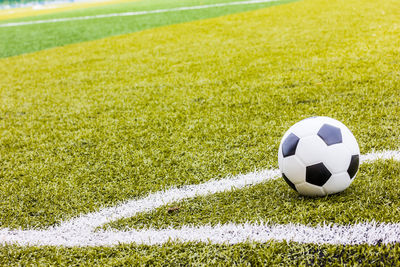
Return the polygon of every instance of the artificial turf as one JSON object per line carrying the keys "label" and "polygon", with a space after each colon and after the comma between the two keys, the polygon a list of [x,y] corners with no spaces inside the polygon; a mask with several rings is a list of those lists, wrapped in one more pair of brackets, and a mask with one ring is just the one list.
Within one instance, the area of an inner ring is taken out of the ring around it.
{"label": "artificial turf", "polygon": [[146,29],[168,25],[209,18],[271,6],[291,2],[294,0],[282,0],[263,3],[228,6],[195,10],[190,10],[153,14],[146,14],[138,16],[129,16],[105,18],[101,18],[79,21],[70,21],[53,23],[26,25],[7,27],[1,27],[1,24],[13,22],[45,20],[49,19],[68,18],[106,14],[140,11],[146,11],[212,4],[218,3],[236,2],[240,0],[221,0],[216,2],[215,0],[171,0],[167,1],[159,0],[146,0],[121,3],[61,12],[56,13],[6,20],[0,20],[0,58],[8,57],[74,43],[78,43],[107,37],[139,31]]}
{"label": "artificial turf", "polygon": [[[281,224],[297,223],[309,225],[336,224],[346,225],[369,221],[382,222],[399,222],[400,212],[398,201],[399,193],[397,189],[400,185],[400,163],[395,161],[381,161],[361,167],[359,176],[351,187],[342,193],[320,198],[310,198],[301,196],[293,190],[281,179],[277,181],[272,181],[245,189],[196,198],[163,206],[151,212],[139,214],[133,217],[116,221],[104,226],[105,229],[116,228],[121,230],[147,228],[154,228],[158,229],[174,227],[180,228],[185,225],[216,225],[228,223],[265,222]],[[178,208],[171,212],[172,207]]]}
{"label": "artificial turf", "polygon": [[[387,1],[384,17],[374,6],[373,2],[361,4],[358,12],[348,8],[337,12],[335,7],[347,5],[341,2],[330,2],[331,14],[310,12],[326,2],[305,1],[300,3],[215,19],[168,27],[1,60],[1,110],[2,144],[0,152],[2,160],[1,209],[0,221],[3,227],[44,227],[88,211],[169,187],[202,182],[210,179],[249,172],[257,168],[275,168],[277,146],[284,131],[297,120],[314,115],[327,115],[344,122],[352,130],[359,141],[362,152],[398,148],[399,81],[396,77],[397,33],[390,34],[395,9]],[[369,14],[370,19],[362,21],[356,12]],[[335,14],[342,17],[336,24],[328,23]],[[280,20],[291,15],[291,20]]]}
{"label": "artificial turf", "polygon": [[[359,142],[362,153],[378,150],[399,149],[400,81],[400,52],[398,48],[399,32],[395,22],[400,8],[395,1],[344,1],[306,0],[300,2],[239,14],[154,29],[132,34],[62,47],[0,60],[0,159],[0,189],[1,227],[20,228],[42,228],[90,211],[173,186],[197,183],[263,168],[277,168],[277,146],[283,133],[298,120],[315,115],[326,115],[340,120],[351,129]],[[211,223],[268,220],[279,223],[294,222],[317,224],[325,221],[345,224],[368,220],[398,222],[398,203],[399,162],[379,161],[362,166],[354,183],[342,194],[315,200],[299,197],[282,180],[272,181],[246,189],[173,204],[181,207],[178,212],[166,216],[164,207],[153,212],[111,224],[119,228]],[[128,245],[109,248],[32,248],[6,246],[0,247],[0,261],[9,264],[118,264],[139,262],[145,264],[173,264],[180,260],[185,264],[216,264],[224,259],[239,264],[264,263],[317,264],[377,264],[378,259],[387,264],[397,264],[398,245],[325,246],[270,242],[265,244],[212,245],[208,244],[167,244],[163,246],[144,246]]]}
{"label": "artificial turf", "polygon": [[312,265],[323,266],[396,266],[400,264],[398,255],[400,251],[399,244],[382,245],[376,246],[360,245],[352,246],[348,245],[344,246],[304,244],[300,244],[292,242],[269,242],[264,244],[254,243],[246,243],[234,245],[214,245],[199,243],[168,243],[159,246],[131,245],[123,245],[111,247],[77,248],[49,247],[35,247],[23,248],[15,246],[7,246],[0,249],[0,262],[4,265],[39,265],[76,266],[80,265],[89,266],[122,266],[126,265],[145,266],[230,266],[234,265],[245,266],[308,266]]}

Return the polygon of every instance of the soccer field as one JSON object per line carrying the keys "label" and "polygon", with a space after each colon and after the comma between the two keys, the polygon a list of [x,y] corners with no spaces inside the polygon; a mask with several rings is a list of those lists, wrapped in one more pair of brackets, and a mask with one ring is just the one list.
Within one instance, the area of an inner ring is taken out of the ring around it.
{"label": "soccer field", "polygon": [[[397,1],[353,0],[251,1],[208,0],[142,1],[122,1],[94,6],[70,6],[68,10],[40,13],[23,11],[14,17],[0,16],[0,265],[235,265],[399,265],[400,241],[400,42],[399,6]],[[289,187],[281,177],[278,168],[278,147],[284,133],[293,123],[312,116],[328,116],[343,122],[354,134],[361,149],[361,165],[354,182],[343,193],[317,198],[303,197]]]}

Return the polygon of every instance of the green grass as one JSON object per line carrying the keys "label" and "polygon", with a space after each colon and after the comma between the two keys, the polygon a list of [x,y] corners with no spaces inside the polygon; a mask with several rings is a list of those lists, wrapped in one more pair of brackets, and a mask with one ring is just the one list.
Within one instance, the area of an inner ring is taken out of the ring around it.
{"label": "green grass", "polygon": [[13,246],[0,247],[0,261],[5,265],[46,265],[69,266],[73,265],[96,266],[119,266],[123,265],[158,266],[216,266],[225,265],[230,266],[235,265],[246,266],[250,265],[287,266],[306,266],[310,265],[323,266],[341,266],[345,265],[354,266],[396,266],[400,264],[398,256],[400,252],[400,244],[390,245],[368,246],[369,245],[348,246],[319,245],[307,244],[269,242],[264,244],[248,243],[233,245],[216,245],[192,243],[168,243],[161,246],[147,246],[123,245],[110,248],[105,247],[91,248],[64,248],[60,247],[24,248]]}
{"label": "green grass", "polygon": [[[373,150],[398,149],[399,83],[394,62],[399,58],[396,43],[398,35],[389,31],[393,26],[389,1],[386,7],[387,16],[376,19],[361,20],[353,10],[336,12],[334,1],[330,9],[307,16],[298,11],[290,20],[282,22],[280,18],[292,14],[298,5],[310,13],[315,8],[313,4],[306,2],[223,18],[164,28],[12,58],[1,60],[1,79],[4,83],[1,90],[1,142],[0,155],[2,159],[0,194],[2,200],[0,220],[3,227],[43,227],[55,224],[59,221],[131,198],[139,197],[169,187],[203,182],[209,179],[250,172],[256,168],[276,168],[277,148],[282,135],[295,121],[314,115],[327,115],[344,122],[352,130],[359,141],[362,153]],[[376,12],[369,4],[361,4],[359,13],[368,12],[372,19]],[[335,15],[346,18],[345,22],[338,21],[333,32],[331,21]],[[364,30],[354,32],[354,28]]]}
{"label": "green grass", "polygon": [[[352,186],[343,193],[316,199],[303,197],[289,187],[283,180],[269,182],[248,188],[227,193],[220,193],[210,196],[198,197],[185,201],[171,204],[166,207],[162,207],[152,212],[140,214],[131,218],[124,219],[107,224],[104,228],[116,228],[122,230],[128,229],[181,227],[185,225],[215,225],[228,223],[267,222],[281,224],[296,223],[312,225],[320,225],[325,223],[352,224],[368,221],[389,222],[399,222],[400,210],[396,203],[398,198],[398,189],[400,185],[400,163],[393,161],[381,162],[361,166],[360,173]],[[168,207],[179,207],[176,212],[168,212]]]}
{"label": "green grass", "polygon": [[[396,22],[399,6],[396,1],[344,1],[308,0],[245,13],[148,30],[132,34],[66,46],[0,60],[0,180],[0,220],[2,228],[44,228],[84,213],[173,186],[198,183],[263,168],[277,168],[277,149],[283,133],[294,123],[309,116],[322,115],[333,117],[341,121],[351,129],[359,142],[362,153],[390,149],[399,150],[400,82],[400,52],[398,48],[399,33]],[[268,221],[275,223],[297,222],[315,224],[326,222],[345,224],[368,220],[398,222],[399,208],[398,196],[399,162],[381,161],[362,166],[354,183],[344,193],[320,199],[301,198],[280,179],[241,190],[175,203],[180,209],[177,213],[165,214],[165,206],[153,212],[113,223],[112,227],[161,227],[187,224],[213,224],[221,222]],[[125,263],[160,264],[215,264],[222,262],[244,264],[335,264],[396,265],[399,245],[357,246],[325,246],[273,242],[265,244],[212,245],[208,244],[167,244],[163,246],[145,246],[127,245],[108,248],[74,248],[5,246],[0,248],[0,262],[6,265],[29,264],[50,264],[116,265]]]}
{"label": "green grass", "polygon": [[[162,26],[215,17],[229,14],[257,9],[289,2],[294,0],[282,0],[274,2],[246,5],[229,6],[196,10],[192,10],[135,16],[105,18],[88,20],[29,25],[24,25],[13,27],[0,27],[0,58],[13,56],[17,55],[69,44],[99,39],[106,37],[129,33]],[[166,9],[177,7],[202,5],[216,3],[233,2],[239,0],[175,0],[171,1],[157,0],[146,1],[130,2],[75,10],[37,16],[6,20],[0,21],[0,25],[11,22],[30,21],[95,15],[139,11]]]}

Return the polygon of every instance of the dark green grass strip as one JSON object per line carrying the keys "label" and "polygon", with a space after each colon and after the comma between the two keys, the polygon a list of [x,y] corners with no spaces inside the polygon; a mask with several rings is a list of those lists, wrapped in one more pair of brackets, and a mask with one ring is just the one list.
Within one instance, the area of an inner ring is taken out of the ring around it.
{"label": "dark green grass strip", "polygon": [[[0,58],[18,55],[73,43],[77,43],[116,35],[129,33],[151,28],[209,18],[240,12],[252,10],[290,2],[294,0],[282,0],[275,2],[221,7],[154,14],[135,16],[106,18],[76,21],[51,23],[0,28]],[[205,5],[214,3],[233,2],[225,0],[218,1],[212,0],[201,1],[197,0],[186,0],[184,1],[157,1],[153,2],[149,1],[118,4],[118,5],[91,8],[75,11],[70,11],[33,17],[3,21],[0,23],[60,18],[86,16],[124,12],[163,9],[185,6]]]}
{"label": "dark green grass strip", "polygon": [[345,265],[352,266],[398,266],[400,262],[399,258],[400,250],[400,244],[370,246],[366,245],[344,246],[324,245],[271,242],[263,244],[255,243],[248,243],[233,245],[217,245],[189,243],[168,243],[161,246],[131,245],[122,245],[114,247],[80,248],[46,247],[35,247],[23,248],[16,246],[10,246],[0,247],[0,262],[4,265],[20,265],[95,266],[180,266],[229,266],[237,265],[250,266],[307,266],[311,265],[322,266],[341,266]]}

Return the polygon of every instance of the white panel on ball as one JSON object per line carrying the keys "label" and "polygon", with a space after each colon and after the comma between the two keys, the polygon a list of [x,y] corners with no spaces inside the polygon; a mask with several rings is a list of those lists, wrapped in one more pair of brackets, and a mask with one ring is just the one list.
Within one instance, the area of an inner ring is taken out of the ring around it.
{"label": "white panel on ball", "polygon": [[322,187],[317,186],[307,183],[303,183],[301,184],[295,185],[296,188],[299,193],[306,196],[325,196],[326,194],[323,189]]}
{"label": "white panel on ball", "polygon": [[360,153],[359,147],[357,142],[354,136],[351,132],[351,131],[346,128],[345,131],[343,128],[342,131],[343,143],[344,143],[352,155],[359,155]]}
{"label": "white panel on ball", "polygon": [[289,132],[293,133],[300,138],[315,134],[317,133],[322,124],[317,118],[311,118],[305,119],[293,125],[288,131]]}
{"label": "white panel on ball", "polygon": [[327,152],[327,147],[323,140],[319,137],[317,135],[313,135],[300,139],[299,143],[297,147],[296,154],[305,165],[307,166],[322,162]]}
{"label": "white panel on ball", "polygon": [[279,166],[281,171],[282,171],[291,182],[295,184],[305,182],[306,166],[298,159],[296,155],[284,158],[283,157],[282,163],[283,164]]}
{"label": "white panel on ball", "polygon": [[330,146],[327,147],[327,153],[324,155],[323,160],[324,165],[327,167],[332,174],[337,173],[343,172],[347,170],[349,166],[349,164],[351,160],[351,153],[343,143],[339,143],[341,144],[337,144]]}
{"label": "white panel on ball", "polygon": [[344,190],[350,185],[352,181],[349,176],[347,172],[343,172],[341,173],[335,174],[330,177],[330,178],[323,186],[327,194],[334,194],[340,192]]}

